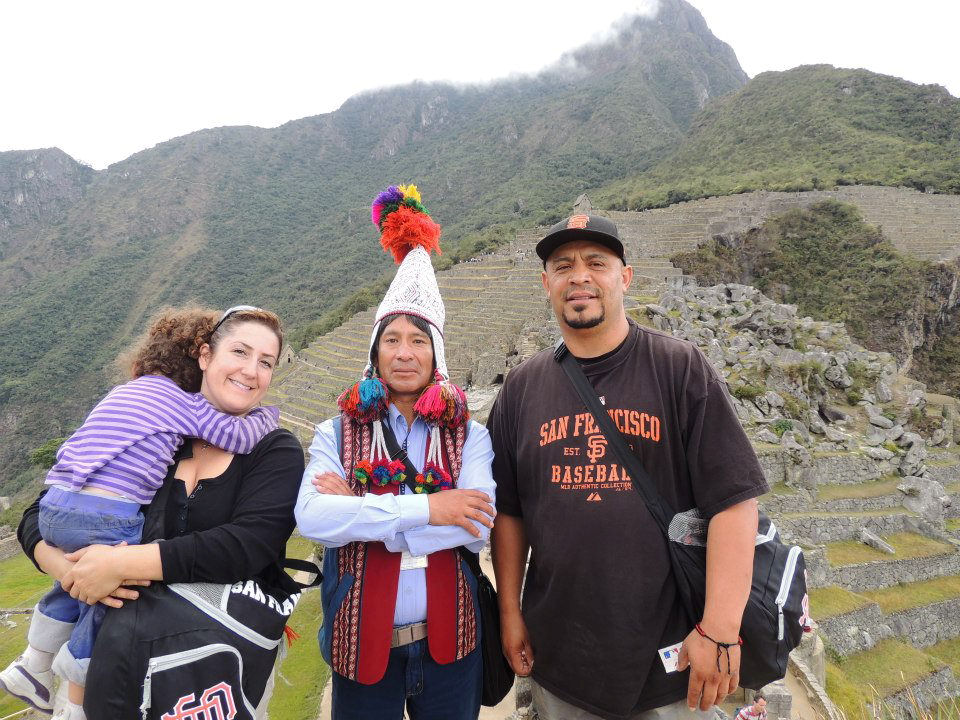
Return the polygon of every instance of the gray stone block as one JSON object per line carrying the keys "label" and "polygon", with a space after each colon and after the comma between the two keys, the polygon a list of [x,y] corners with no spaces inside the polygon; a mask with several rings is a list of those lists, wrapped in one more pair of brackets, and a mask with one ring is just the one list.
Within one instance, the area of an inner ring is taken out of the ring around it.
{"label": "gray stone block", "polygon": [[[818,621],[820,630],[832,650],[843,656],[870,649],[876,643],[892,634],[891,628],[886,624],[883,613],[875,602],[853,612]],[[811,607],[811,612],[816,618],[816,606]]]}

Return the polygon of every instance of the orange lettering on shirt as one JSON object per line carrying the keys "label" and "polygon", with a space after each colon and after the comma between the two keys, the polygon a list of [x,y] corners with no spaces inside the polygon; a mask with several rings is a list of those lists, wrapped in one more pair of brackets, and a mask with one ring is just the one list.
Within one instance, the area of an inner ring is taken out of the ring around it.
{"label": "orange lettering on shirt", "polygon": [[584,435],[590,435],[594,434],[599,431],[595,424],[593,416],[591,414],[587,414],[585,418],[584,429]]}
{"label": "orange lettering on shirt", "polygon": [[614,424],[621,433],[623,430],[620,425],[619,416],[622,411],[617,409],[608,409],[607,412]]}
{"label": "orange lettering on shirt", "polygon": [[548,426],[548,423],[544,423],[540,429],[540,441],[539,445],[542,447],[547,444],[548,440],[547,430]]}
{"label": "orange lettering on shirt", "polygon": [[584,414],[581,413],[574,416],[574,429],[573,436],[576,437],[580,435],[580,430],[583,420]]}

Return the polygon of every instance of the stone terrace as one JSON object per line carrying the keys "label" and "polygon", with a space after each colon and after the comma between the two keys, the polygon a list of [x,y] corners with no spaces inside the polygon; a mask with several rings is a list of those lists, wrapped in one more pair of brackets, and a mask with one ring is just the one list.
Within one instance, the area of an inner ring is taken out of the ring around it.
{"label": "stone terrace", "polygon": [[[743,231],[759,224],[772,215],[830,198],[858,205],[869,222],[879,224],[896,246],[917,256],[935,260],[960,257],[960,196],[923,194],[909,189],[854,185],[833,190],[796,193],[758,192],[699,200],[643,212],[605,212],[618,223],[635,276],[634,293],[648,297],[684,281],[681,272],[668,261],[671,254],[692,249],[716,233]],[[505,248],[438,273],[438,281],[447,306],[448,363],[454,380],[465,385],[495,382],[504,356],[514,353],[522,328],[552,323],[538,283],[540,264],[532,249],[544,228],[535,228],[518,233],[516,240]],[[284,423],[298,432],[304,440],[311,436],[313,423],[335,412],[335,397],[359,376],[367,350],[373,309],[357,314],[331,333],[314,341],[299,354],[291,370],[277,377],[270,399],[281,406]]]}
{"label": "stone terrace", "polygon": [[[887,689],[880,693],[887,705],[910,715],[911,695],[924,708],[960,694],[960,543],[957,538],[960,521],[947,519],[939,528],[904,508],[904,494],[896,488],[902,479],[868,472],[858,464],[849,475],[860,475],[861,482],[837,482],[836,458],[818,458],[814,455],[812,473],[817,478],[815,488],[796,491],[780,483],[762,503],[790,539],[805,546],[811,592],[811,612],[831,653],[848,675],[866,667]],[[945,485],[952,503],[951,514],[960,514],[960,457],[954,448],[934,451],[928,461],[937,468],[936,477]],[[857,536],[864,528],[893,546],[894,555],[864,545]]]}
{"label": "stone terrace", "polygon": [[764,191],[703,199],[638,213],[613,211],[605,213],[618,224],[627,243],[633,246],[638,256],[667,257],[677,252],[695,249],[698,243],[714,234],[741,231],[760,224],[770,216],[827,199],[834,199],[859,206],[867,222],[881,226],[884,233],[896,247],[915,256],[930,260],[945,260],[960,257],[960,196],[927,194],[908,189],[877,186],[846,186],[834,190],[790,193]]}

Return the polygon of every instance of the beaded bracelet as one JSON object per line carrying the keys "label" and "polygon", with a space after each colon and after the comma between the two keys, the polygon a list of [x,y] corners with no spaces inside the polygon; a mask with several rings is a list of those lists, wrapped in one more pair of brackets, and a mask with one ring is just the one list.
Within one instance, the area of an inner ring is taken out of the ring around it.
{"label": "beaded bracelet", "polygon": [[731,647],[743,646],[743,640],[738,635],[737,642],[725,643],[717,641],[705,633],[700,624],[696,623],[695,628],[699,635],[709,641],[714,643],[717,647],[717,668],[718,672],[722,672],[720,664],[720,658],[725,650],[728,667],[727,673],[731,675],[731,665],[729,653]]}

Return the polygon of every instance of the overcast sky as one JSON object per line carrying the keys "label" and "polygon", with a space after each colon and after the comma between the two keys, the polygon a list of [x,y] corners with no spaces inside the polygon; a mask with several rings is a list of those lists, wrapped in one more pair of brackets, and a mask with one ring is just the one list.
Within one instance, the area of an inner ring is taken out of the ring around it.
{"label": "overcast sky", "polygon": [[[0,151],[55,146],[99,169],[164,140],[206,127],[245,124],[267,127],[336,109],[345,99],[362,90],[406,83],[415,79],[478,82],[537,70],[555,61],[564,51],[603,37],[614,22],[631,12],[650,12],[656,0],[488,0],[483,4],[425,0],[413,3],[200,1],[132,2],[30,0],[4,4],[4,39],[0,47],[3,105],[0,114]],[[955,49],[960,7],[956,0],[915,0],[909,3],[872,0],[690,0],[704,15],[714,34],[731,45],[748,75],[813,63],[865,68],[924,83],[938,83],[960,96],[960,61]]]}

